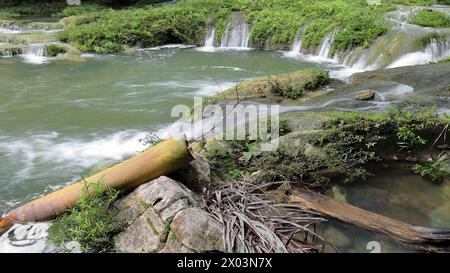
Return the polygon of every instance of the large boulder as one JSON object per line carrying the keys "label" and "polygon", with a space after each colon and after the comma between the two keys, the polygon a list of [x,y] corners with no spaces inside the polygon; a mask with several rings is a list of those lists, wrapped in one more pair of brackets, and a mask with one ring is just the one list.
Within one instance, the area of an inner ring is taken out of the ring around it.
{"label": "large boulder", "polygon": [[143,253],[154,252],[193,252],[220,251],[224,250],[221,225],[205,211],[199,208],[200,204],[198,196],[183,185],[168,177],[162,176],[139,187],[131,193],[115,203],[114,208],[120,219],[127,223],[127,228],[114,238],[116,251],[121,252]]}

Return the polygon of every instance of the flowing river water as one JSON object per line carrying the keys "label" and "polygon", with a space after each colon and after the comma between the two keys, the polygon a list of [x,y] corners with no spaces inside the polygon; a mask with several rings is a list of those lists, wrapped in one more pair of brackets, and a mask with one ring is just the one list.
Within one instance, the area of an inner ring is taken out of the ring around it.
{"label": "flowing river water", "polygon": [[[149,133],[166,131],[177,118],[171,116],[172,107],[179,104],[192,106],[194,96],[211,96],[242,81],[268,75],[284,73],[315,67],[331,69],[331,74],[337,77],[346,77],[346,68],[326,58],[325,53],[320,53],[318,58],[299,57],[297,53],[301,45],[295,46],[292,52],[242,50],[248,42],[243,36],[240,43],[233,41],[235,34],[229,33],[228,43],[221,46],[237,47],[241,50],[216,49],[211,41],[204,48],[166,47],[143,49],[129,55],[83,55],[83,62],[76,62],[45,57],[40,43],[31,44],[20,56],[0,58],[0,213],[6,212],[12,207],[75,181],[105,166],[125,159],[144,149],[145,145],[140,141]],[[387,212],[388,216],[416,224],[431,226],[439,225],[448,220],[439,216],[426,220],[423,215],[430,215],[435,210],[417,211],[412,202],[417,199],[401,199],[408,208],[406,212],[398,207],[400,201],[381,195],[384,203],[369,202],[365,195],[378,193],[377,186],[385,190],[393,186],[401,193],[411,189],[405,185],[407,181],[418,184],[408,196],[422,196],[426,205],[439,197],[439,204],[432,204],[434,210],[449,204],[449,191],[431,190],[434,186],[410,177],[405,173],[391,173],[391,175],[376,179],[378,186],[367,185],[336,189],[340,194],[348,196],[345,201],[382,213]],[[331,241],[341,245],[345,251],[367,252],[365,245],[372,235],[356,229],[354,243],[342,242],[343,238],[351,236],[351,230],[333,222],[328,229]],[[410,249],[387,243],[388,247],[383,251],[405,251]],[[13,33],[3,30],[3,35],[21,35],[31,30],[19,30]],[[12,251],[0,242],[0,251]],[[237,26],[240,33],[248,33],[245,27]],[[327,51],[327,44],[325,40],[320,51]],[[46,35],[54,30],[41,31],[41,35]],[[383,210],[383,204],[391,209]],[[412,219],[401,219],[409,215]]]}

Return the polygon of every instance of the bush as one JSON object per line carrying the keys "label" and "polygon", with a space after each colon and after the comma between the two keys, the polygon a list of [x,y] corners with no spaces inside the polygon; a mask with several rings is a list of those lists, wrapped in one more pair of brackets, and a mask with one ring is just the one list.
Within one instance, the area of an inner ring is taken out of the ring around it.
{"label": "bush", "polygon": [[450,175],[447,164],[436,160],[432,160],[424,164],[416,164],[411,167],[412,171],[426,178],[430,179],[434,182],[437,183],[442,182],[444,178]]}
{"label": "bush", "polygon": [[44,50],[46,54],[46,56],[51,57],[55,57],[59,54],[63,54],[67,52],[67,50],[63,47],[56,44],[49,44],[44,47]]}
{"label": "bush", "polygon": [[119,192],[113,189],[105,190],[102,183],[100,182],[85,187],[81,196],[79,199],[75,208],[69,210],[57,218],[49,230],[49,242],[60,245],[66,242],[73,241],[79,242],[83,251],[88,251],[105,252],[110,250],[113,246],[112,237],[123,229],[124,225],[117,217],[108,210],[111,204],[117,199]]}

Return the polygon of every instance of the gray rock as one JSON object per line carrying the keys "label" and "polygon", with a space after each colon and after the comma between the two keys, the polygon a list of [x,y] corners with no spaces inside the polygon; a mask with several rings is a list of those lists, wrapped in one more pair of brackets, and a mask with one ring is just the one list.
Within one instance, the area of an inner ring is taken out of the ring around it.
{"label": "gray rock", "polygon": [[193,249],[199,252],[216,251],[220,251],[224,252],[224,246],[222,229],[221,225],[206,212],[198,208],[189,208],[182,211],[177,214],[170,226],[172,231],[180,243],[188,248]]}
{"label": "gray rock", "polygon": [[145,211],[140,217],[123,232],[116,236],[115,240],[116,250],[120,252],[130,252],[134,253],[139,252],[157,252],[161,248],[161,244],[165,239],[161,237],[164,232],[165,224],[155,212],[154,210],[150,208]]}
{"label": "gray rock", "polygon": [[[164,176],[160,177],[140,186],[130,194],[119,200],[114,204],[114,208],[118,213],[119,218],[131,224],[147,209],[152,206],[158,213],[162,213],[165,209],[170,207],[172,211],[171,216],[174,216],[178,210],[172,205],[179,200],[186,199],[186,204],[197,205],[198,201],[197,202],[198,197],[194,193],[184,186],[176,181]],[[165,218],[167,219],[169,213],[164,211]]]}
{"label": "gray rock", "polygon": [[173,173],[173,177],[191,189],[198,191],[200,191],[205,188],[209,188],[212,182],[211,168],[207,159],[202,155],[196,152],[195,156],[195,160],[194,160],[184,167],[180,169]]}
{"label": "gray rock", "polygon": [[160,252],[163,253],[195,253],[195,251],[191,249],[188,248],[179,242],[174,233],[171,231],[168,236],[168,238],[165,245]]}
{"label": "gray rock", "polygon": [[127,196],[116,202],[115,209],[121,219],[125,220],[128,224],[127,228],[114,238],[116,251],[121,252],[129,252],[133,253],[146,252],[163,252],[167,253],[184,252],[223,251],[222,229],[219,223],[212,218],[207,212],[195,207],[199,207],[198,197],[183,185],[167,177],[160,177],[141,186]]}

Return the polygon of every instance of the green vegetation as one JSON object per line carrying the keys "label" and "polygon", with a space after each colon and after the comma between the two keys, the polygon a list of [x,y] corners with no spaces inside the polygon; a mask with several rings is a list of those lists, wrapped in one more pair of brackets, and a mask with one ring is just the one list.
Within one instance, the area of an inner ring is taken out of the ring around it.
{"label": "green vegetation", "polygon": [[433,160],[423,164],[417,164],[413,165],[411,169],[416,173],[419,174],[424,177],[427,178],[436,183],[438,183],[442,182],[444,178],[450,176],[450,172],[448,169],[448,165],[444,162],[439,161],[435,160]]}
{"label": "green vegetation", "polygon": [[445,58],[439,61],[441,63],[446,62],[450,62],[450,57],[446,57],[448,58]]}
{"label": "green vegetation", "polygon": [[420,10],[414,14],[410,20],[410,23],[418,25],[425,27],[442,28],[449,28],[450,26],[450,16],[442,12],[435,11],[431,10]]}
{"label": "green vegetation", "polygon": [[[253,140],[249,140],[247,136],[247,140],[239,140],[215,142],[208,144],[204,154],[213,168],[230,180],[233,181],[240,179],[252,172],[257,170],[256,166],[251,164],[252,160],[258,158],[262,153],[259,147],[261,143],[261,139]],[[291,129],[286,119],[279,119],[279,136],[283,136],[291,132]],[[272,132],[271,126],[268,126],[268,133]],[[271,120],[268,118],[268,125],[271,125]]]}
{"label": "green vegetation", "polygon": [[238,93],[239,99],[244,100],[248,99],[272,97],[282,97],[290,99],[298,99],[307,92],[316,90],[322,87],[330,81],[329,71],[313,69],[300,70],[300,71],[272,76],[264,77],[244,82],[232,88],[226,90],[209,99],[212,101],[221,100],[232,100],[236,99],[236,93]]}
{"label": "green vegetation", "polygon": [[447,0],[405,0],[386,0],[382,2],[394,4],[399,4],[413,6],[430,6],[434,4],[446,4],[444,3],[449,1]]}
{"label": "green vegetation", "polygon": [[304,92],[313,90],[317,89],[321,87],[330,81],[329,72],[325,71],[313,70],[310,78],[303,81],[296,80],[291,78],[291,74],[286,77],[268,77],[268,81],[271,92],[290,99],[296,99],[300,97]]}
{"label": "green vegetation", "polygon": [[446,5],[450,4],[450,0],[382,0],[383,3],[400,4],[406,5],[425,6],[430,6],[434,4],[446,4]]}
{"label": "green vegetation", "polygon": [[101,182],[84,187],[82,196],[79,199],[75,208],[69,210],[65,213],[58,217],[49,230],[49,241],[55,244],[60,245],[66,242],[73,241],[79,242],[83,251],[88,251],[105,252],[110,250],[113,246],[112,241],[112,236],[123,230],[124,224],[117,217],[108,210],[111,204],[117,199],[119,192],[113,189],[105,190],[103,184]]}
{"label": "green vegetation", "polygon": [[[252,145],[247,142],[239,142],[217,143],[216,150],[208,149],[207,156],[218,170],[235,180],[258,170],[263,170],[262,181],[269,181],[278,179],[308,182],[310,186],[326,186],[330,177],[340,177],[343,182],[363,181],[371,174],[367,171],[366,167],[369,162],[377,161],[387,154],[393,155],[401,153],[413,154],[430,146],[424,145],[433,143],[441,131],[450,123],[450,118],[446,116],[438,116],[433,108],[416,111],[402,110],[398,108],[393,108],[386,113],[327,113],[328,117],[314,133],[305,134],[300,142],[291,141],[283,142],[275,152],[266,152],[254,153],[252,157],[245,157],[244,152],[252,150]],[[424,175],[431,176],[435,179],[442,177],[442,166],[434,164],[426,167]],[[434,149],[446,149],[444,145]]]}
{"label": "green vegetation", "polygon": [[46,54],[46,56],[51,57],[55,57],[59,54],[63,54],[67,52],[66,48],[63,47],[56,44],[49,44],[44,47],[44,50]]}
{"label": "green vegetation", "polygon": [[43,3],[39,3],[39,4],[31,2],[25,2],[25,1],[19,4],[17,3],[6,4],[0,8],[0,19],[10,19],[19,17],[30,16],[49,16],[54,15],[61,10],[67,7],[67,3],[63,2],[50,2],[50,1]]}
{"label": "green vegetation", "polygon": [[138,43],[145,47],[154,46],[169,43],[198,44],[202,42],[207,24],[211,23],[216,26],[216,40],[220,39],[229,21],[232,12],[242,12],[252,26],[250,37],[250,43],[254,46],[260,48],[269,46],[280,49],[286,49],[290,47],[294,40],[297,33],[302,26],[306,27],[303,39],[304,46],[313,52],[327,34],[333,30],[337,30],[335,42],[332,49],[332,54],[356,46],[368,46],[373,40],[387,31],[388,27],[383,20],[383,13],[392,7],[386,6],[369,6],[365,0],[337,0],[333,1],[287,0],[184,0],[151,8],[131,8],[119,10],[97,10],[102,8],[94,5],[87,6],[85,11],[80,8],[65,9],[60,15],[80,15],[67,29],[60,34],[60,39],[72,43],[82,51],[111,52],[121,51],[124,45],[133,46]]}
{"label": "green vegetation", "polygon": [[67,6],[55,15],[59,17],[65,17],[72,16],[81,15],[93,12],[98,12],[109,8],[105,6],[100,4],[92,3],[83,3],[82,5],[78,6]]}

